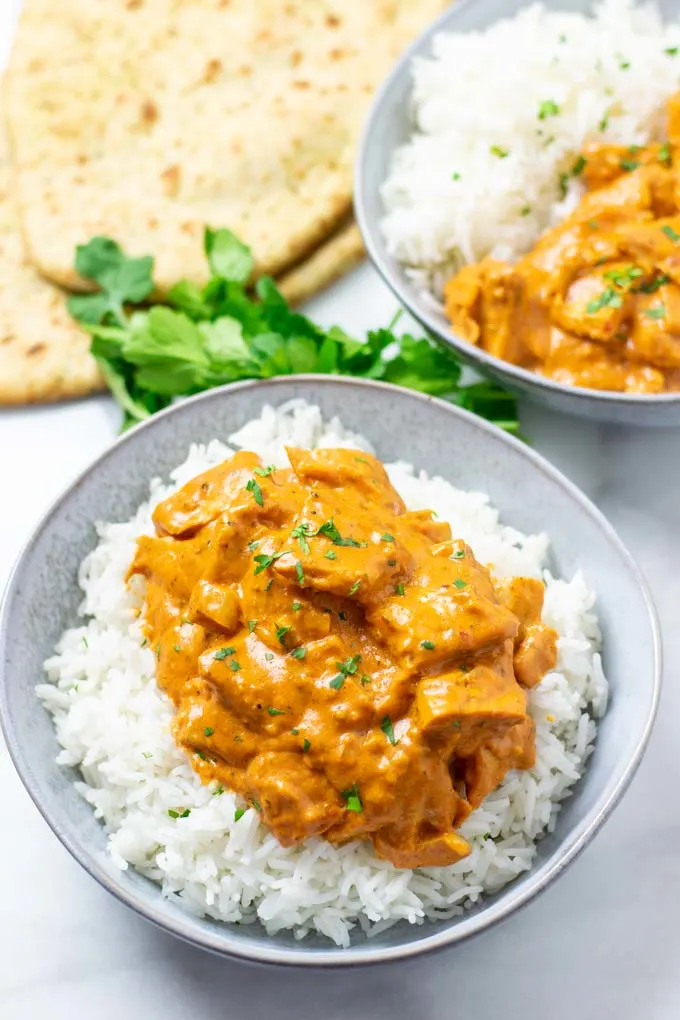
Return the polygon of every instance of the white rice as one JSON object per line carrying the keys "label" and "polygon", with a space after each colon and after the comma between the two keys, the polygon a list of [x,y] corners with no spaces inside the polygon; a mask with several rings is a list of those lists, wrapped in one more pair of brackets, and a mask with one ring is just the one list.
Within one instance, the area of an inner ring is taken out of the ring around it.
{"label": "white rice", "polygon": [[[489,255],[511,261],[530,248],[544,229],[562,217],[579,196],[579,181],[571,176],[566,204],[561,201],[560,175],[569,172],[583,143],[589,139],[641,145],[663,131],[663,103],[680,84],[680,23],[663,25],[657,8],[652,4],[636,5],[630,0],[606,0],[596,5],[593,16],[549,11],[537,3],[477,34],[440,33],[433,39],[432,56],[413,61],[412,138],[395,153],[381,193],[386,211],[381,225],[389,251],[406,266],[418,286],[439,297],[443,283],[462,262],[472,262]],[[542,104],[551,101],[560,113],[539,118]]]}
{"label": "white rice", "polygon": [[[315,838],[296,848],[282,849],[251,808],[235,823],[236,796],[215,786],[203,786],[171,736],[172,703],[155,687],[153,653],[145,646],[138,612],[143,599],[143,581],[128,589],[123,579],[139,534],[153,532],[150,513],[158,501],[196,474],[244,447],[258,452],[266,463],[287,464],[284,445],[371,447],[368,441],[347,431],[338,419],[324,423],[319,409],[297,400],[276,410],[267,407],[228,441],[191,447],[187,460],[171,474],[171,485],[153,480],[150,498],[128,522],[98,524],[99,544],[83,563],[80,574],[83,624],[65,632],[46,668],[48,681],[37,691],[54,720],[62,750],[57,761],[79,768],[84,779],[77,787],[107,828],[109,853],[122,870],[131,866],[161,884],[165,896],[177,895],[189,910],[227,922],[261,922],[269,933],[291,928],[299,939],[313,929],[345,947],[356,923],[370,935],[404,918],[411,923],[457,915],[487,892],[495,891],[531,866],[537,837],[553,827],[560,804],[582,772],[596,736],[595,718],[606,710],[607,687],[598,652],[601,637],[593,610],[594,597],[580,574],[567,582],[546,574],[545,620],[559,632],[557,669],[529,694],[530,711],[536,722],[537,763],[533,770],[509,773],[504,782],[466,822],[461,831],[472,844],[471,856],[451,867],[403,871],[376,857],[369,843],[355,843],[339,848]],[[547,535],[527,536],[504,525],[484,494],[457,490],[441,477],[430,477],[401,462],[388,466],[390,477],[410,508],[433,508],[498,576],[521,574],[540,578],[548,546]],[[171,818],[168,813],[188,810],[188,818]]]}

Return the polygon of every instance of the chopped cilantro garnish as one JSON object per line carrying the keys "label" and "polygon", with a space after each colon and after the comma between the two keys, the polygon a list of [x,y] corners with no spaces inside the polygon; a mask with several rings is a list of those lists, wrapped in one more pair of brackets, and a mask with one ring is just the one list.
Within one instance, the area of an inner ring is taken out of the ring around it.
{"label": "chopped cilantro garnish", "polygon": [[337,559],[337,554],[333,549],[329,550],[324,554],[326,559],[333,560]]}
{"label": "chopped cilantro garnish", "polygon": [[347,810],[354,812],[359,813],[363,810],[359,792],[358,786],[355,782],[351,788],[342,792],[342,796],[345,800]]}
{"label": "chopped cilantro garnish", "polygon": [[671,226],[666,224],[661,227],[662,232],[672,241],[675,242],[680,241],[680,236]]}
{"label": "chopped cilantro garnish", "polygon": [[619,161],[619,165],[621,169],[627,172],[631,172],[639,167],[639,161],[635,160],[623,160],[623,159]]}
{"label": "chopped cilantro garnish", "polygon": [[509,154],[509,150],[503,148],[497,145],[492,145],[490,148],[491,153],[501,159],[506,158]]}
{"label": "chopped cilantro garnish", "polygon": [[369,675],[365,673],[362,673],[360,680],[361,685],[364,686],[372,681]]}
{"label": "chopped cilantro garnish", "polygon": [[318,528],[318,535],[324,535],[330,538],[334,545],[343,546],[359,547],[366,544],[358,541],[351,537],[343,538],[336,526],[333,519],[331,518]]}
{"label": "chopped cilantro garnish", "polygon": [[461,177],[460,173],[456,172],[454,172],[451,176],[453,181],[458,181],[462,178]]}
{"label": "chopped cilantro garnish", "polygon": [[678,47],[669,47],[664,50],[664,52],[668,55],[672,56],[677,55],[678,51]]}
{"label": "chopped cilantro garnish", "polygon": [[291,655],[296,659],[301,661],[305,658],[306,654],[306,647],[300,646],[292,650]]}
{"label": "chopped cilantro garnish", "polygon": [[665,317],[666,311],[665,306],[661,305],[656,307],[645,310],[643,314],[650,319],[657,320]]}
{"label": "chopped cilantro garnish", "polygon": [[381,725],[381,729],[391,744],[395,746],[398,742],[394,735],[393,726],[389,715],[386,715],[383,719]]}
{"label": "chopped cilantro garnish", "polygon": [[267,709],[268,714],[273,717],[273,716],[277,716],[281,715],[286,714],[285,711],[270,706]]}
{"label": "chopped cilantro garnish", "polygon": [[252,805],[257,811],[261,813],[262,811],[261,804],[260,806],[259,802],[254,799],[252,799]]}
{"label": "chopped cilantro garnish", "polygon": [[457,577],[454,582],[455,587],[459,590],[464,590],[467,586],[467,582]]}
{"label": "chopped cilantro garnish", "polygon": [[229,656],[234,654],[236,648],[229,646],[231,647],[223,647],[214,653],[214,658],[221,661],[225,659]]}
{"label": "chopped cilantro garnish", "polygon": [[348,596],[353,596],[359,589],[362,580],[358,580],[353,583],[348,592]]}
{"label": "chopped cilantro garnish", "polygon": [[330,681],[329,686],[336,690],[340,690],[344,684],[345,680],[343,673],[339,673]]}
{"label": "chopped cilantro garnish", "polygon": [[246,809],[242,808],[238,808],[235,810],[234,817],[234,821],[236,822],[245,814],[246,810]]}
{"label": "chopped cilantro garnish", "polygon": [[252,634],[258,623],[258,620],[254,619],[248,621],[248,627],[249,633],[251,633]]}
{"label": "chopped cilantro garnish", "polygon": [[658,157],[660,162],[667,166],[671,166],[671,156],[669,146],[667,143],[664,143],[659,150]]}
{"label": "chopped cilantro garnish", "polygon": [[167,812],[170,818],[176,819],[179,818],[179,812],[176,812],[178,811],[169,808]]}
{"label": "chopped cilantro garnish", "polygon": [[453,553],[452,558],[458,560],[464,558],[465,554],[465,553],[464,549],[458,549]]}
{"label": "chopped cilantro garnish", "polygon": [[181,652],[181,648],[179,645],[175,644],[173,647],[173,649],[175,653],[179,653]]}
{"label": "chopped cilantro garnish", "polygon": [[273,578],[270,578],[267,582],[264,588],[264,592],[268,592],[272,586],[273,584]]}
{"label": "chopped cilantro garnish", "polygon": [[303,753],[307,753],[311,746],[311,741],[310,743],[309,739],[305,738],[303,741],[302,749]]}
{"label": "chopped cilantro garnish", "polygon": [[556,103],[552,100],[545,100],[539,105],[538,118],[540,120],[544,120],[549,117],[558,115],[560,111]]}
{"label": "chopped cilantro garnish", "polygon": [[265,660],[268,661],[272,661],[274,658],[274,654],[270,652],[266,652],[265,655]]}
{"label": "chopped cilantro garnish", "polygon": [[388,566],[393,567],[397,565],[397,560],[395,559],[390,559],[386,562]]}
{"label": "chopped cilantro garnish", "polygon": [[405,592],[405,587],[403,583],[399,583],[398,585],[397,583],[395,590],[397,595],[399,596],[403,596]]}
{"label": "chopped cilantro garnish", "polygon": [[299,729],[297,728],[292,728],[291,731],[290,731],[292,735],[298,735],[299,733]]}
{"label": "chopped cilantro garnish", "polygon": [[436,646],[435,647],[435,643],[430,640],[425,640],[421,642],[421,647],[426,650],[434,650]]}
{"label": "chopped cilantro garnish", "polygon": [[651,281],[641,284],[637,289],[639,292],[649,294],[655,293],[660,287],[670,282],[670,277],[662,274],[662,275]]}
{"label": "chopped cilantro garnish", "polygon": [[381,536],[381,540],[387,542],[392,543],[396,542],[394,538],[391,534],[387,533],[383,533]]}
{"label": "chopped cilantro garnish", "polygon": [[251,492],[256,503],[261,507],[263,506],[263,498],[262,491],[258,483],[255,479],[251,479],[247,482],[246,489],[247,491]]}
{"label": "chopped cilantro garnish", "polygon": [[583,171],[586,165],[586,160],[584,156],[580,155],[575,162],[572,167],[570,172],[572,176],[576,177],[580,175]]}
{"label": "chopped cilantro garnish", "polygon": [[594,314],[606,307],[610,307],[617,308],[621,306],[622,300],[620,296],[616,294],[613,288],[607,287],[598,298],[588,303],[586,307],[587,314]]}
{"label": "chopped cilantro garnish", "polygon": [[214,728],[212,727],[205,727],[204,730],[204,734],[207,738],[208,737],[212,736],[214,733]]}
{"label": "chopped cilantro garnish", "polygon": [[274,465],[269,465],[263,468],[261,467],[255,467],[253,472],[257,475],[261,477],[266,477],[272,474],[276,469]]}
{"label": "chopped cilantro garnish", "polygon": [[302,605],[303,604],[298,601],[294,601],[292,604],[292,609],[295,613],[296,612],[302,609]]}
{"label": "chopped cilantro garnish", "polygon": [[277,559],[284,555],[283,551],[271,555],[259,554],[254,557],[255,562],[258,564],[254,571],[255,576],[259,574],[270,567]]}
{"label": "chopped cilantro garnish", "polygon": [[255,550],[259,545],[259,541],[255,540],[248,543],[248,548],[251,552]]}
{"label": "chopped cilantro garnish", "polygon": [[310,548],[307,538],[312,537],[316,534],[313,530],[312,526],[304,522],[291,530],[291,535],[298,540],[301,549],[304,554],[309,554]]}
{"label": "chopped cilantro garnish", "polygon": [[278,625],[276,628],[276,635],[278,642],[285,647],[285,637],[291,629],[291,626],[284,626]]}
{"label": "chopped cilantro garnish", "polygon": [[236,659],[232,659],[229,665],[230,665],[230,669],[235,672],[240,671],[240,667],[241,668],[239,663]]}
{"label": "chopped cilantro garnish", "polygon": [[303,588],[305,585],[305,577],[302,565],[300,561],[297,561],[295,567],[296,575],[299,583]]}

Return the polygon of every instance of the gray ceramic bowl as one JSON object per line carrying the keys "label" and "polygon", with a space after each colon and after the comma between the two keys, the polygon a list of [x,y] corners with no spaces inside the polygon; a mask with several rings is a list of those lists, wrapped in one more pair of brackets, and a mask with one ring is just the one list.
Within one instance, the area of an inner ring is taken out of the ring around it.
{"label": "gray ceramic bowl", "polygon": [[[403,55],[375,97],[362,139],[355,170],[355,213],[370,258],[398,299],[429,333],[456,350],[461,357],[487,375],[494,377],[514,391],[553,409],[593,420],[644,426],[680,426],[680,393],[657,395],[630,395],[582,389],[552,382],[492,356],[455,335],[443,314],[435,313],[425,305],[399,263],[388,252],[379,225],[384,212],[379,190],[387,175],[392,152],[409,139],[413,129],[410,113],[412,83],[411,64],[414,57],[430,55],[433,36],[442,31],[465,33],[484,29],[499,19],[513,16],[534,0],[461,0],[446,11]],[[545,6],[552,9],[587,12],[592,6],[591,0],[543,0]],[[679,16],[679,0],[660,0],[658,5],[667,18]]]}
{"label": "gray ceramic bowl", "polygon": [[[325,377],[305,376],[258,383],[243,383],[202,394],[160,414],[120,439],[72,484],[43,518],[17,563],[7,591],[0,626],[0,712],[11,756],[30,794],[59,839],[93,877],[140,914],[183,939],[216,952],[257,961],[299,965],[346,965],[402,958],[453,944],[498,922],[546,887],[584,848],[618,801],[639,763],[652,723],[659,690],[659,639],[654,610],[641,573],[603,516],[575,487],[533,451],[482,420],[442,402],[384,384]],[[598,607],[605,636],[605,664],[612,688],[611,708],[601,724],[597,746],[586,775],[560,813],[555,832],[540,842],[533,870],[459,919],[413,927],[403,923],[370,940],[357,936],[352,948],[343,951],[314,936],[299,943],[286,933],[269,938],[259,926],[229,927],[193,917],[176,903],[162,898],[158,887],[131,870],[121,874],[105,855],[105,833],[72,785],[77,773],[54,764],[58,746],[50,719],[37,700],[33,688],[41,679],[41,666],[63,630],[74,622],[79,598],[76,580],[79,563],[95,543],[94,520],[125,520],[147,496],[150,476],[166,473],[185,458],[190,443],[228,435],[268,403],[275,404],[302,396],[318,404],[326,416],[340,414],[346,425],[367,435],[383,460],[404,458],[463,487],[487,491],[507,522],[529,533],[549,529],[553,540],[552,569],[568,577],[581,566],[599,595]]]}

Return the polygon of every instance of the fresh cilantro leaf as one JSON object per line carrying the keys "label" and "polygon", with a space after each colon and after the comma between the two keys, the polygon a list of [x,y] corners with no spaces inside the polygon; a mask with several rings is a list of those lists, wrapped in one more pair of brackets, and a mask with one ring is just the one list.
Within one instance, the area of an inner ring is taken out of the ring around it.
{"label": "fresh cilantro leaf", "polygon": [[250,249],[244,244],[229,229],[214,230],[210,228],[206,228],[204,236],[204,247],[211,271],[214,275],[228,281],[243,283],[247,282],[251,274],[254,262]]}

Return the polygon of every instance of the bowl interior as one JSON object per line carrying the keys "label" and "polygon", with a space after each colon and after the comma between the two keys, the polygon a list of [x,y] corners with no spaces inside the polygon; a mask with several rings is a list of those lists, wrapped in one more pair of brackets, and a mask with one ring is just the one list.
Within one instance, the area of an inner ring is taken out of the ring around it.
{"label": "bowl interior", "polygon": [[[513,17],[534,0],[462,0],[452,6],[420,36],[401,58],[374,98],[357,159],[355,179],[355,212],[370,258],[398,299],[429,332],[456,350],[461,357],[517,392],[526,394],[536,401],[559,410],[602,420],[644,425],[680,425],[680,394],[634,395],[581,389],[542,379],[531,372],[503,361],[468,343],[454,334],[446,317],[424,301],[398,261],[388,251],[379,226],[385,211],[380,192],[389,171],[393,151],[408,141],[413,131],[411,107],[413,57],[430,57],[433,37],[440,31],[466,33],[484,30],[496,21]],[[572,12],[589,12],[593,6],[592,0],[542,0],[548,9]],[[658,6],[666,19],[677,18],[680,7],[678,0],[659,0]]]}
{"label": "bowl interior", "polygon": [[[150,919],[185,938],[219,952],[284,963],[353,963],[405,955],[460,939],[497,920],[542,888],[578,851],[619,796],[639,759],[653,715],[658,686],[657,637],[653,611],[641,575],[612,530],[593,506],[538,455],[486,423],[441,402],[381,384],[337,380],[326,377],[302,377],[236,385],[195,397],[132,431],[109,450],[65,493],[43,520],[18,563],[8,589],[0,631],[0,707],[9,748],[27,788],[54,831],[87,870],[114,893]],[[319,404],[325,416],[340,415],[346,425],[368,436],[382,460],[405,459],[464,488],[487,491],[506,521],[527,532],[549,530],[552,540],[552,569],[568,577],[581,567],[598,594],[598,610],[605,635],[605,665],[612,687],[611,708],[601,724],[597,746],[585,778],[561,811],[554,833],[540,842],[534,869],[460,919],[417,926],[401,924],[368,941],[358,934],[350,950],[336,950],[320,938],[309,937],[300,944],[289,933],[268,937],[258,925],[231,927],[192,917],[175,902],[162,899],[157,887],[131,870],[121,874],[105,856],[105,833],[72,785],[75,773],[54,764],[58,748],[51,720],[38,702],[33,690],[61,632],[74,622],[79,596],[76,581],[79,562],[95,543],[94,520],[125,520],[147,495],[150,477],[165,474],[184,458],[190,443],[228,435],[268,403],[276,404],[300,396]]]}

